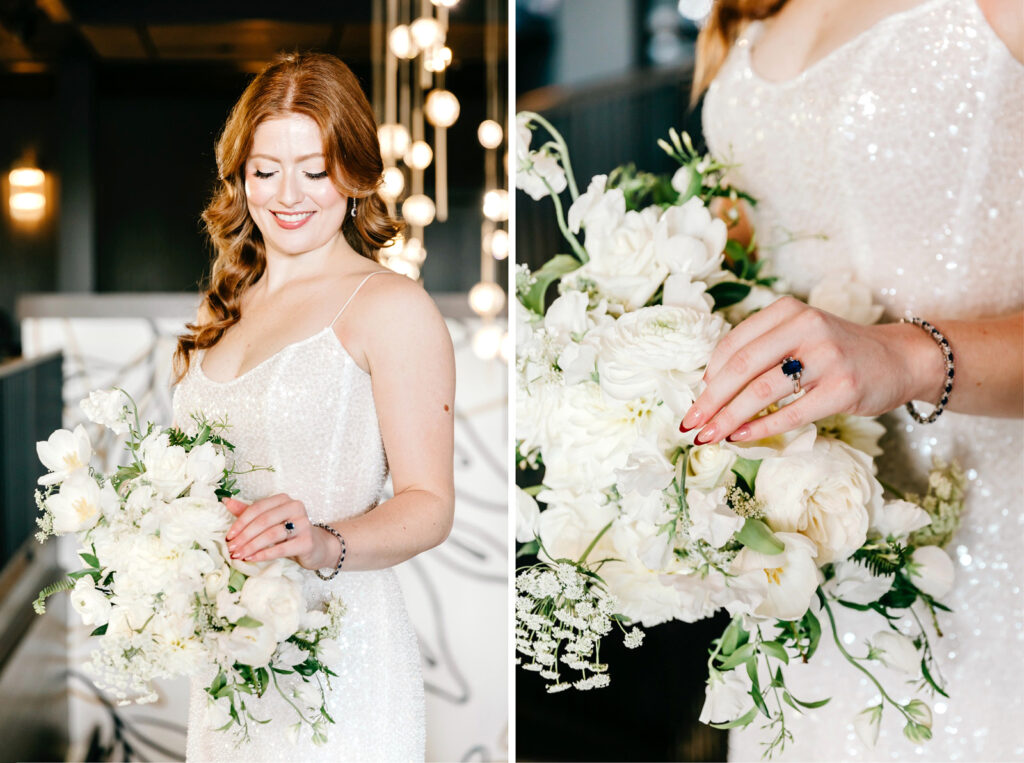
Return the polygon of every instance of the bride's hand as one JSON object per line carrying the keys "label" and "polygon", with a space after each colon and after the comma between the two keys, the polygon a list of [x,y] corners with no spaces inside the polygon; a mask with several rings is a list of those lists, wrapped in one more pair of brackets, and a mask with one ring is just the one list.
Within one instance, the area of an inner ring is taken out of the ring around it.
{"label": "bride's hand", "polygon": [[[334,562],[330,560],[330,544],[337,543],[330,533],[311,524],[304,504],[285,494],[277,494],[248,504],[232,498],[223,499],[223,505],[238,518],[225,535],[232,558],[248,561],[262,561],[292,556],[303,568],[314,569],[333,566]],[[290,531],[286,526],[289,522],[294,527]]]}
{"label": "bride's hand", "polygon": [[[707,386],[687,412],[680,426],[681,432],[701,427],[696,443],[757,440],[797,428],[838,412],[875,417],[913,399],[931,402],[939,399],[946,378],[943,356],[929,335],[913,324],[858,325],[787,296],[741,322],[716,346],[704,376]],[[754,418],[769,405],[793,393],[793,381],[781,371],[784,358],[793,357],[802,363],[801,386],[805,394],[779,410],[761,418]]]}

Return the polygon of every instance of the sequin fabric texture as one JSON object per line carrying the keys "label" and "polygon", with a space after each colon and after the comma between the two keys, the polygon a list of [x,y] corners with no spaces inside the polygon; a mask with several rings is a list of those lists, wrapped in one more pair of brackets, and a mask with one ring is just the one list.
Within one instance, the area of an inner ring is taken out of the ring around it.
{"label": "sequin fabric texture", "polygon": [[[362,513],[379,501],[388,471],[369,377],[348,355],[330,326],[316,335],[290,345],[235,380],[222,383],[207,378],[201,367],[204,352],[200,351],[173,395],[175,421],[184,424],[193,410],[212,418],[227,416],[237,464],[271,465],[275,471],[257,471],[239,476],[240,498],[250,501],[281,492],[304,502],[312,522],[331,522]],[[305,730],[293,744],[286,733],[295,711],[273,690],[250,706],[256,718],[275,720],[266,726],[250,724],[251,742],[236,748],[232,735],[208,729],[203,677],[191,682],[187,751],[189,761],[410,761],[424,758],[425,729],[423,687],[417,642],[395,574],[389,570],[343,571],[330,581],[322,581],[311,571],[305,571],[304,590],[308,605],[322,603],[331,592],[341,595],[347,608],[340,637],[342,660],[330,666],[339,676],[333,679],[326,708],[336,723],[328,726],[328,744],[314,747]],[[294,676],[280,676],[284,691]]]}
{"label": "sequin fabric texture", "polygon": [[[996,35],[973,0],[930,0],[887,17],[790,80],[769,82],[752,70],[751,51],[764,24],[754,21],[733,48],[708,93],[702,118],[709,147],[719,157],[737,164],[731,180],[760,201],[751,216],[763,249],[770,253],[774,272],[802,297],[826,274],[843,270],[868,286],[890,321],[910,312],[941,326],[943,319],[1001,316],[1024,308],[1024,69]],[[969,491],[963,526],[949,547],[958,578],[948,601],[955,613],[939,617],[944,636],[932,640],[951,698],[933,698],[933,741],[917,745],[906,740],[891,708],[886,710],[877,746],[870,750],[855,735],[851,719],[868,704],[878,702],[878,692],[824,639],[812,665],[791,667],[786,681],[798,697],[809,700],[832,696],[830,704],[803,717],[789,713],[796,741],[781,758],[792,760],[1024,760],[1024,737],[1018,725],[1024,714],[1024,560],[1020,547],[1024,534],[1021,421],[944,413],[934,425],[918,425],[902,409],[888,415],[880,477],[902,488],[922,488],[932,457],[955,458],[966,471]],[[855,655],[865,654],[864,640],[886,625],[840,614],[838,635]],[[730,736],[730,760],[758,760],[767,736],[756,724]],[[905,675],[878,670],[897,701],[910,697]]]}

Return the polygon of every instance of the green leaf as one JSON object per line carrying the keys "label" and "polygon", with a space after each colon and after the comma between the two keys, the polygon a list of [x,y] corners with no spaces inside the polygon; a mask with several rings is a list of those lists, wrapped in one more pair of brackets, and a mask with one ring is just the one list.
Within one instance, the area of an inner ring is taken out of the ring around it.
{"label": "green leaf", "polygon": [[733,721],[718,724],[714,723],[709,724],[711,727],[719,729],[726,729],[738,727],[744,727],[748,725],[752,722],[758,711],[757,707],[754,707],[741,717]]}
{"label": "green leaf", "polygon": [[307,677],[311,676],[317,672],[319,668],[319,663],[314,657],[310,656],[307,660],[302,663],[293,666],[294,670],[301,675]]}
{"label": "green leaf", "polygon": [[294,671],[271,666],[271,670],[275,673],[283,675],[291,675]]}
{"label": "green leaf", "polygon": [[767,718],[771,719],[771,714],[760,692],[756,690],[752,689],[749,694],[752,698],[757,709],[764,714]]}
{"label": "green leaf", "polygon": [[743,481],[746,490],[749,494],[753,495],[755,488],[756,477],[760,467],[762,460],[751,460],[738,456],[731,470],[737,477]]}
{"label": "green leaf", "polygon": [[821,707],[827,704],[831,699],[830,697],[822,700],[807,702],[800,700],[792,696],[792,700],[804,708],[813,709]]}
{"label": "green leaf", "polygon": [[207,690],[210,694],[216,695],[227,683],[225,674],[223,672],[219,672]]}
{"label": "green leaf", "polygon": [[556,280],[580,267],[582,263],[572,255],[559,254],[546,262],[542,267],[532,274],[535,282],[526,295],[521,298],[522,303],[530,310],[540,315],[544,315],[545,297],[549,287]]}
{"label": "green leaf", "polygon": [[775,641],[765,641],[760,644],[762,651],[786,664],[789,664],[789,656],[786,650],[782,645]]}
{"label": "green leaf", "polygon": [[237,621],[236,626],[239,627],[255,628],[263,625],[263,623],[249,615],[245,615]]}
{"label": "green leaf", "polygon": [[933,689],[944,697],[949,698],[949,695],[937,683],[933,678],[927,666],[926,658],[922,658],[921,667],[923,676],[928,683]]}
{"label": "green leaf", "polygon": [[246,575],[237,569],[233,569],[229,577],[228,587],[231,592],[236,592],[241,589],[246,579]]}
{"label": "green leaf", "polygon": [[809,644],[804,659],[808,660],[812,657],[819,645],[822,632],[820,622],[815,614],[809,608],[801,621],[802,628],[807,634]]}
{"label": "green leaf", "polygon": [[536,556],[540,548],[539,541],[535,540],[523,544],[517,552],[516,555],[517,558],[524,556]]}
{"label": "green leaf", "polygon": [[785,546],[762,520],[751,518],[746,518],[744,525],[735,537],[739,542],[755,551],[768,555],[776,555],[782,553]]}
{"label": "green leaf", "polygon": [[740,644],[740,639],[741,635],[746,633],[739,618],[734,618],[723,633],[722,640],[721,653],[725,656],[731,655],[737,648]]}
{"label": "green leaf", "polygon": [[738,649],[731,655],[723,660],[720,665],[720,670],[724,672],[732,669],[748,660],[753,660],[755,652],[755,647],[753,643],[748,643]]}
{"label": "green leaf", "polygon": [[714,309],[719,310],[731,306],[740,302],[750,293],[751,285],[744,283],[727,281],[715,285],[707,289],[706,293],[711,296],[714,301]]}
{"label": "green leaf", "polygon": [[103,624],[93,630],[90,634],[90,636],[99,636],[104,635],[107,631],[107,624]]}
{"label": "green leaf", "polygon": [[94,569],[99,569],[100,566],[99,561],[96,555],[85,552],[80,552],[79,554],[85,564]]}
{"label": "green leaf", "polygon": [[334,725],[335,721],[334,720],[327,711],[325,706],[321,706],[321,713],[326,720]]}

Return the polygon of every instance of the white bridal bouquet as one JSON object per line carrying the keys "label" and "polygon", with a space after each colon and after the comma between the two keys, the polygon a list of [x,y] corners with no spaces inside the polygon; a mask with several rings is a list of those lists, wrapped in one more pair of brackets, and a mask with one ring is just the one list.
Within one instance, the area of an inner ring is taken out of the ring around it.
{"label": "white bridal bouquet", "polygon": [[38,480],[43,489],[36,492],[40,543],[52,535],[75,535],[84,567],[41,592],[34,606],[42,614],[47,596],[70,590],[71,603],[98,642],[87,667],[122,703],[155,701],[152,679],[202,675],[216,676],[207,687],[212,727],[222,730],[236,729],[238,739],[248,738],[249,722],[270,723],[272,718],[260,718],[257,698],[273,688],[293,706],[297,719],[288,731],[296,736],[305,725],[316,743],[326,743],[326,723],[334,723],[326,711],[324,685],[329,685],[344,607],[340,599],[331,599],[323,611],[306,609],[299,565],[287,559],[253,563],[231,558],[224,537],[235,519],[220,500],[238,493],[231,444],[224,436],[229,423],[196,416],[188,430],[140,425],[135,401],[122,390],[94,391],[80,404],[88,418],[120,435],[127,435],[128,464],[108,475],[91,468],[92,446],[84,427],[57,430],[37,446],[38,457],[50,472]]}
{"label": "white bridal bouquet", "polygon": [[[516,574],[516,641],[521,667],[541,673],[551,691],[608,686],[608,666],[600,660],[600,639],[618,626],[630,648],[641,645],[644,628],[672,620],[692,622],[726,609],[733,620],[712,647],[702,721],[721,728],[749,725],[761,715],[772,728],[768,757],[792,739],[785,713],[821,707],[829,698],[796,698],[785,686],[785,668],[792,659],[811,660],[824,633],[855,669],[871,679],[882,698],[855,719],[863,739],[872,744],[886,706],[903,717],[905,735],[916,742],[930,738],[931,712],[923,699],[894,700],[871,671],[873,660],[905,670],[918,680],[917,691],[945,694],[922,619],[934,620],[952,583],[953,563],[941,548],[955,531],[963,501],[963,480],[958,468],[936,463],[926,496],[886,498],[873,461],[884,428],[873,420],[841,414],[767,441],[697,445],[678,425],[703,387],[702,376],[713,350],[734,324],[783,296],[752,248],[728,239],[728,226],[708,209],[714,199],[755,201],[725,183],[723,164],[695,152],[688,137],[673,131],[660,144],[681,166],[671,178],[638,172],[631,165],[593,178],[584,193],[578,193],[563,137],[538,114],[518,115],[517,185],[537,200],[550,196],[571,254],[558,254],[533,273],[523,266],[517,271],[517,453],[519,477],[517,532],[521,555],[536,555],[539,561]],[[833,312],[841,305],[850,319],[873,323],[881,313],[856,286],[839,279],[811,293]],[[834,608],[854,609],[879,624],[865,651],[856,656],[835,632]],[[540,127],[551,137],[536,149],[530,146]],[[564,215],[560,196],[567,188],[573,202]],[[559,296],[547,305],[547,291],[556,282]]]}

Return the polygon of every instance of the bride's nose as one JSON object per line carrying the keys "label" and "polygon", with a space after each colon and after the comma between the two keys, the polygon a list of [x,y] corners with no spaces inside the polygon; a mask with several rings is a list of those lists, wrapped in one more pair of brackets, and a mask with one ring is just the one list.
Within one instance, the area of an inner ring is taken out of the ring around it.
{"label": "bride's nose", "polygon": [[277,198],[282,205],[290,206],[298,203],[302,198],[302,194],[297,173],[291,172],[282,172],[280,185],[278,189]]}

